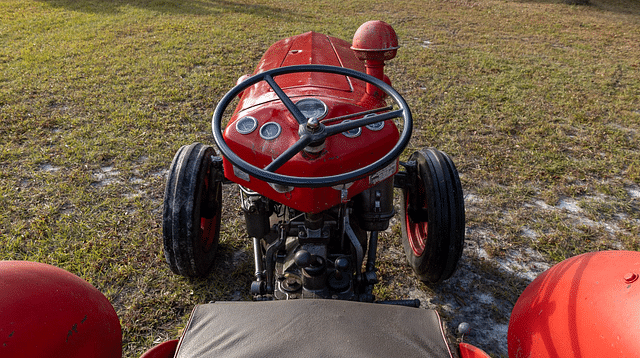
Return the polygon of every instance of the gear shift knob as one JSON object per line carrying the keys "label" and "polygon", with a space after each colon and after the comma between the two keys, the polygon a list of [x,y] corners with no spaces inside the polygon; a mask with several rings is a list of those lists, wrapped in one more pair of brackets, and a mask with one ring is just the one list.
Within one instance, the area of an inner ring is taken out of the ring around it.
{"label": "gear shift knob", "polygon": [[301,268],[305,268],[310,266],[313,264],[314,260],[312,256],[308,251],[304,250],[300,250],[295,254],[294,259],[294,261],[297,266]]}

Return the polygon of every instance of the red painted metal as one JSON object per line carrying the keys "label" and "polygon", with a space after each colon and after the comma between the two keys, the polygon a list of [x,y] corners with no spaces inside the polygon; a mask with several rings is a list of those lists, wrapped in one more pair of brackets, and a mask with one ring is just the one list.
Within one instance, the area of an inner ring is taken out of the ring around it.
{"label": "red painted metal", "polygon": [[640,266],[640,252],[620,251],[604,251],[584,254],[567,259],[541,274],[527,287],[518,300],[512,312],[508,332],[508,349],[510,358],[531,357],[578,357],[585,358],[608,357],[640,357],[640,282],[636,281]]}
{"label": "red painted metal", "polygon": [[[407,230],[406,234],[413,252],[417,257],[422,256],[428,240],[428,221],[418,222],[413,222],[409,214],[405,214],[405,218],[404,218]],[[427,199],[425,195],[425,189],[423,185],[418,185],[417,190],[418,198],[417,203],[421,205],[421,209],[427,209]],[[405,206],[405,213],[409,213],[409,205],[411,201],[409,191],[406,191]]]}
{"label": "red painted metal", "polygon": [[23,261],[0,261],[0,357],[13,357],[118,358],[122,356],[122,335],[119,320],[115,311],[105,296],[86,281],[62,269],[46,264]]}
{"label": "red painted metal", "polygon": [[461,343],[459,344],[460,356],[462,358],[490,358],[490,356],[482,350],[470,344],[466,343]]}
{"label": "red painted metal", "polygon": [[[399,48],[397,36],[393,28],[388,24],[382,21],[374,20],[365,23],[359,27],[354,36],[351,48],[360,60],[365,61],[366,73],[382,80],[388,80],[384,74],[384,61],[391,60],[396,56],[397,50]],[[368,94],[378,97],[382,96],[381,92],[371,84],[367,84],[366,90]]]}
{"label": "red painted metal", "polygon": [[167,341],[155,346],[144,353],[140,358],[170,358],[174,357],[176,351],[178,346],[179,341],[180,340],[177,339],[173,340]]}
{"label": "red painted metal", "polygon": [[399,46],[397,36],[394,30],[389,24],[377,20],[373,20],[365,23],[359,27],[354,36],[353,43],[351,48],[356,52],[358,57],[362,60],[371,60],[384,61],[389,60],[395,57]]}
{"label": "red painted metal", "polygon": [[[237,107],[224,132],[224,136],[229,148],[248,162],[258,167],[265,167],[299,139],[299,125],[284,106],[266,82],[260,82],[244,91]],[[360,137],[350,138],[340,134],[327,138],[324,151],[316,158],[299,153],[276,172],[282,174],[301,177],[329,176],[349,172],[375,162],[391,150],[400,136],[393,121],[386,121],[383,130],[373,131],[363,127]],[[322,73],[295,73],[276,77],[276,82],[294,102],[304,98],[312,97],[322,100],[329,108],[327,116],[321,122],[330,122],[332,118],[376,108],[386,107],[384,99],[367,95],[364,82],[341,75]],[[357,58],[347,41],[313,32],[309,32],[279,41],[269,48],[259,63],[255,73],[278,67],[301,64],[319,64],[340,66],[364,72],[365,68],[363,62]],[[280,203],[304,212],[318,213],[341,203],[341,188],[298,188],[285,192],[278,192],[267,183],[253,178],[247,181],[235,173],[232,164],[224,159],[224,173],[227,178]],[[268,122],[278,122],[282,128],[282,134],[275,140],[265,140],[260,137],[259,129],[245,135],[237,132],[234,122],[245,116],[252,116],[258,120],[258,128]],[[357,181],[348,187],[348,199],[378,183],[367,177]],[[395,166],[388,176],[397,173],[397,162]]]}

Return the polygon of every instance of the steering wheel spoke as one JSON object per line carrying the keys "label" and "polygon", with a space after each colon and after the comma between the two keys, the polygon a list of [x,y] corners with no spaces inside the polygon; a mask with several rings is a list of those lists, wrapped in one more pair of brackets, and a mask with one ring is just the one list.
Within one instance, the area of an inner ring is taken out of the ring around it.
{"label": "steering wheel spoke", "polygon": [[400,110],[396,110],[389,112],[375,115],[367,117],[331,125],[326,127],[325,130],[328,136],[334,135],[340,133],[371,124],[383,121],[390,119],[402,117],[404,111]]}
{"label": "steering wheel spoke", "polygon": [[292,146],[279,155],[276,159],[264,168],[264,170],[273,173],[278,169],[284,164],[305,148],[313,139],[311,135],[307,135],[305,134]]}
{"label": "steering wheel spoke", "polygon": [[275,81],[271,75],[265,75],[264,79],[270,86],[285,106],[294,117],[299,124],[306,124],[306,118],[299,109],[284,92],[280,87]]}

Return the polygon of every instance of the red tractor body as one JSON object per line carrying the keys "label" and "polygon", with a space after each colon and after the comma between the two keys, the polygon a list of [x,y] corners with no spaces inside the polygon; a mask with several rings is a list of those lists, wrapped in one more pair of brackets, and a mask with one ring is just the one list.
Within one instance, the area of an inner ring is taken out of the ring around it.
{"label": "red tractor body", "polygon": [[[240,101],[224,132],[225,139],[230,149],[257,167],[264,168],[299,140],[300,124],[292,116],[276,94],[266,82],[259,82],[242,92]],[[277,171],[282,174],[300,177],[314,177],[336,175],[352,171],[374,162],[390,151],[398,141],[398,130],[392,120],[386,120],[383,125],[367,127],[327,138],[323,148],[317,153],[299,153]],[[367,95],[365,82],[342,75],[313,72],[301,72],[278,76],[275,81],[300,108],[300,100],[311,99],[317,104],[325,104],[312,109],[317,110],[327,109],[319,119],[323,124],[346,115],[386,107],[383,96]],[[335,206],[393,176],[398,170],[397,161],[380,171],[346,185],[347,197],[341,192],[342,186],[310,188],[277,186],[249,176],[224,158],[224,173],[226,178],[278,202],[303,212],[318,213]],[[361,72],[365,71],[364,62],[358,59],[347,41],[314,32],[309,32],[276,42],[268,49],[257,66],[255,74],[283,66],[321,64],[349,68]],[[256,119],[244,128],[238,127],[247,121]],[[269,126],[274,128],[271,136],[266,132]]]}
{"label": "red tractor body", "polygon": [[537,357],[551,358],[562,357],[580,357],[585,358],[608,357],[638,357],[640,353],[640,303],[640,253],[633,251],[601,251],[582,254],[565,260],[539,275],[522,293],[512,311],[508,331],[508,349],[510,358]]}
{"label": "red tractor body", "polygon": [[42,263],[23,261],[0,261],[0,356],[9,358],[18,357],[64,357],[75,358],[84,357],[107,358],[120,358],[122,354],[122,333],[118,317],[113,307],[105,296],[88,282],[62,269]]}

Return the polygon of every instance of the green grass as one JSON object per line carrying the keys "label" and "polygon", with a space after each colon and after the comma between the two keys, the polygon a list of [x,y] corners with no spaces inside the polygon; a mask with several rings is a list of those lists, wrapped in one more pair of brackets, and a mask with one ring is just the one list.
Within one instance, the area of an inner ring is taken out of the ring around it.
{"label": "green grass", "polygon": [[[235,208],[229,205],[217,273],[206,280],[187,280],[172,275],[165,264],[161,247],[161,215],[164,173],[178,147],[196,141],[211,143],[210,120],[215,104],[240,76],[251,71],[269,45],[281,38],[312,30],[350,40],[358,25],[370,19],[386,20],[396,28],[402,48],[385,70],[410,104],[417,123],[411,147],[435,146],[452,156],[461,174],[465,191],[482,198],[477,210],[467,213],[468,227],[491,229],[499,238],[490,253],[498,256],[513,245],[528,245],[555,261],[589,250],[617,247],[638,249],[639,200],[631,198],[627,189],[640,183],[640,4],[631,0],[591,0],[592,6],[566,6],[560,1],[450,0],[378,2],[288,1],[101,1],[5,1],[0,2],[0,225],[0,259],[22,259],[51,263],[79,275],[98,287],[114,303],[123,324],[125,356],[135,357],[159,340],[176,337],[193,304],[230,298],[238,290],[246,297],[251,276],[251,259],[233,269],[227,263],[238,250],[251,254]],[[563,198],[575,198],[590,220],[610,220],[623,213],[617,234],[576,222],[565,212],[548,213],[526,205],[540,200],[553,207]],[[525,226],[538,234],[535,241],[521,235]],[[398,270],[382,264],[381,271],[392,274]],[[394,294],[380,287],[379,295],[390,298]]]}

